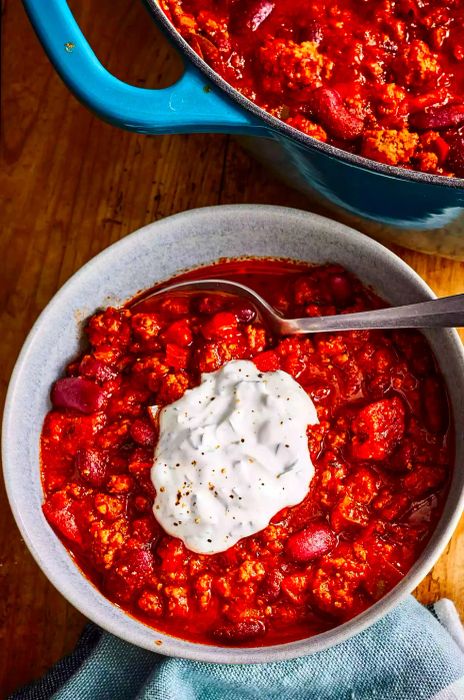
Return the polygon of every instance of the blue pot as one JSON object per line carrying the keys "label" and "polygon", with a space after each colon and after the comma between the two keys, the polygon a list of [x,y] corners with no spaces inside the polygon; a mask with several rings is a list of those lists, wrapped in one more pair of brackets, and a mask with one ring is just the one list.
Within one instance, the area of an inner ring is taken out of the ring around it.
{"label": "blue pot", "polygon": [[64,81],[82,102],[108,122],[133,131],[152,134],[205,132],[210,133],[231,133],[254,138],[245,140],[250,149],[294,186],[330,206],[336,216],[375,236],[412,248],[464,259],[464,180],[457,178],[447,178],[381,164],[315,140],[278,120],[242,96],[209,67],[190,47],[173,27],[154,0],[145,0],[148,9],[186,59],[184,73],[176,83],[168,88],[153,90],[131,86],[115,78],[101,65],[78,26],[65,0],[23,0],[31,21],[51,60]]}

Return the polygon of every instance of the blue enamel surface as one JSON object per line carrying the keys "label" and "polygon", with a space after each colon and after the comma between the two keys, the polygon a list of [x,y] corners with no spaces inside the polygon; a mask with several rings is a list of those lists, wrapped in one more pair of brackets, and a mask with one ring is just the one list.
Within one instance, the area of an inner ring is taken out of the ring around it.
{"label": "blue enamel surface", "polygon": [[51,60],[64,81],[80,100],[104,119],[117,126],[144,133],[158,134],[200,132],[215,133],[232,133],[253,136],[267,136],[251,149],[285,179],[303,191],[315,193],[324,200],[368,222],[379,222],[400,231],[405,230],[406,242],[409,229],[437,231],[451,225],[459,236],[464,227],[464,188],[455,188],[425,180],[412,180],[363,167],[347,160],[338,158],[287,136],[245,110],[231,99],[190,63],[186,63],[184,75],[172,86],[158,90],[150,90],[129,85],[112,76],[99,62],[73,17],[65,0],[23,0],[30,18]]}
{"label": "blue enamel surface", "polygon": [[351,213],[373,221],[380,221],[388,225],[409,229],[436,229],[448,224],[460,216],[464,202],[464,189],[451,188],[424,182],[390,177],[345,161],[341,161],[314,149],[309,157],[308,149],[302,145],[284,137],[280,141],[292,170],[319,195]]}
{"label": "blue enamel surface", "polygon": [[253,133],[262,133],[267,130],[259,121],[236,105],[225,96],[220,95],[217,87],[210,84],[204,76],[190,64],[185,66],[185,72],[177,82],[168,88],[153,90],[129,85],[111,75],[101,64],[82,33],[65,0],[23,0],[30,19],[50,59],[63,80],[81,101],[107,121],[121,127],[144,133],[157,134],[198,132]]}

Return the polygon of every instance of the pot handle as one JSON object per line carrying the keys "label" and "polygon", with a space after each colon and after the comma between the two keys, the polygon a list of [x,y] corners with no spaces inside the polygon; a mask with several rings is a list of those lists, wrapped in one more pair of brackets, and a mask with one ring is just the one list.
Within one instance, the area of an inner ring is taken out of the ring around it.
{"label": "pot handle", "polygon": [[23,0],[26,11],[51,61],[63,80],[81,101],[105,120],[117,126],[142,133],[159,134],[198,132],[215,133],[234,133],[264,135],[267,130],[258,120],[224,96],[197,69],[187,63],[183,74],[179,80],[169,87],[161,89],[148,89],[132,86],[116,78],[103,67],[88,43],[71,12],[66,0]]}

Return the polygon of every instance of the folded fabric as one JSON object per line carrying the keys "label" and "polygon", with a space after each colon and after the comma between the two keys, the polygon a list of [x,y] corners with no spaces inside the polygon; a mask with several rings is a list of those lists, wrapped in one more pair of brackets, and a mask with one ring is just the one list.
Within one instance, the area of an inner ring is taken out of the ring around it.
{"label": "folded fabric", "polygon": [[443,600],[426,609],[410,596],[406,601],[373,626],[351,639],[323,652],[290,661],[255,665],[209,664],[167,657],[135,647],[92,625],[87,626],[74,652],[54,666],[43,679],[10,695],[11,700],[153,700],[429,700],[462,700],[464,696],[464,632],[455,608],[451,601]]}

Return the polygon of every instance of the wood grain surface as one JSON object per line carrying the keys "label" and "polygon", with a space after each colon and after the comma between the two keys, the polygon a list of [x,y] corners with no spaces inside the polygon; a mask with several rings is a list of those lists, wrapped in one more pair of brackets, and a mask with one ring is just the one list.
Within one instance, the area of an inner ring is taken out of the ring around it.
{"label": "wood grain surface", "polygon": [[[65,280],[89,259],[110,244],[146,223],[189,208],[221,203],[258,202],[310,208],[304,197],[283,186],[258,164],[228,135],[201,135],[150,137],[126,133],[101,122],[72,97],[51,67],[18,0],[5,0],[2,9],[2,142],[0,178],[0,369],[2,402],[17,354],[35,318]],[[86,620],[59,595],[37,567],[19,535],[10,512],[2,484],[0,502],[0,698],[43,673],[58,658],[71,650]],[[180,61],[159,34],[142,5],[134,0],[74,0],[71,5],[101,60],[118,76],[135,84],[154,87],[169,84],[181,72]],[[446,595],[454,600],[464,614],[464,526],[462,522],[442,557],[415,593],[426,603]],[[400,250],[399,254],[425,278],[439,295],[463,292],[464,264]]]}

